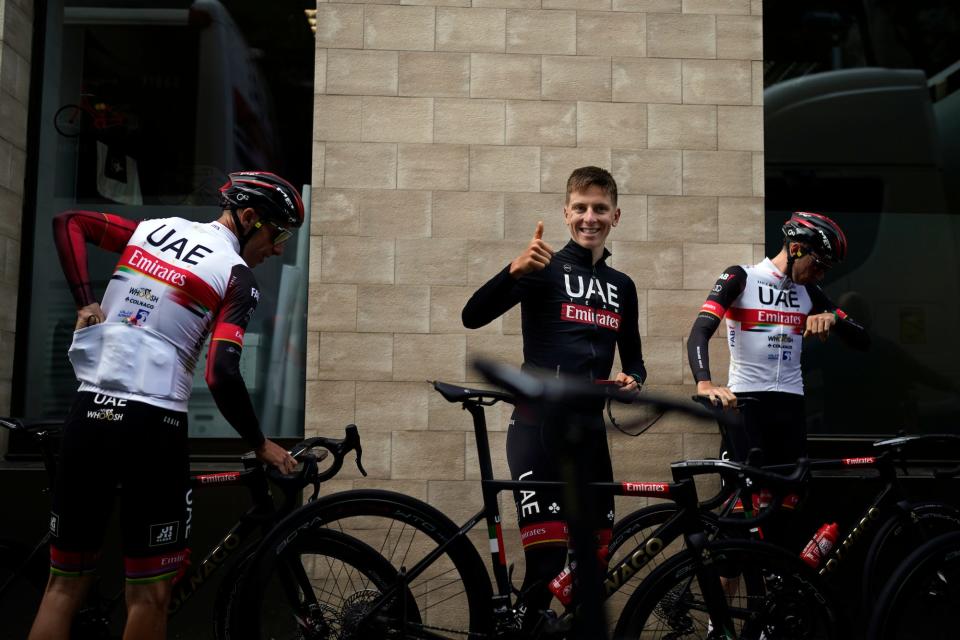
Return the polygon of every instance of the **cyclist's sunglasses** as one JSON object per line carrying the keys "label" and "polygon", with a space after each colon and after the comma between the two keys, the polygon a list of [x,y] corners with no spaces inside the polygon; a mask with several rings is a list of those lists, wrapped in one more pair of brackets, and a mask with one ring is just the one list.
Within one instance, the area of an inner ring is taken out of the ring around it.
{"label": "cyclist's sunglasses", "polygon": [[[293,236],[294,231],[281,227],[270,221],[265,222],[272,228],[271,241],[273,245],[281,245]],[[254,228],[258,230],[265,224],[259,220],[254,223]]]}
{"label": "cyclist's sunglasses", "polygon": [[819,270],[826,271],[834,267],[834,263],[828,259],[821,256],[811,251],[809,254]]}

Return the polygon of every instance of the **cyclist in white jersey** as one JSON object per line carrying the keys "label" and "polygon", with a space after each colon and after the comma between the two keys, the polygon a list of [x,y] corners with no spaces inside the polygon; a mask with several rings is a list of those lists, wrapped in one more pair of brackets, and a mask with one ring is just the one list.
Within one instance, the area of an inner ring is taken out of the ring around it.
{"label": "cyclist in white jersey", "polygon": [[[806,433],[801,366],[802,340],[808,336],[824,340],[831,331],[855,348],[866,349],[870,343],[865,330],[828,299],[818,284],[828,269],[846,257],[847,243],[844,233],[834,221],[818,213],[796,212],[783,226],[784,242],[782,250],[772,259],[768,258],[753,266],[731,266],[721,274],[694,322],[688,341],[688,358],[697,386],[697,392],[726,408],[736,405],[737,394],[747,394],[754,400],[742,406],[743,428],[728,428],[725,448],[735,460],[744,460],[751,447],[762,448],[765,463],[792,462],[805,453]],[[727,325],[727,341],[730,352],[729,387],[713,384],[709,367],[708,342],[725,317]]]}
{"label": "cyclist in white jersey", "polygon": [[[173,578],[188,555],[187,544],[192,515],[187,444],[187,409],[193,376],[203,343],[211,336],[205,377],[220,411],[263,461],[286,473],[293,470],[297,462],[280,446],[264,437],[239,369],[244,333],[260,296],[251,268],[283,250],[283,244],[303,222],[304,210],[300,195],[286,180],[267,172],[237,172],[221,188],[221,216],[212,223],[197,223],[178,218],[150,219],[138,223],[112,214],[70,210],[54,218],[54,233],[58,253],[78,309],[77,326],[69,356],[81,387],[65,427],[51,514],[51,576],[30,635],[31,640],[69,637],[71,621],[91,583],[117,485],[121,485],[123,546],[126,580],[127,622],[123,638],[164,638]],[[94,297],[87,272],[86,243],[122,254],[100,304]]]}

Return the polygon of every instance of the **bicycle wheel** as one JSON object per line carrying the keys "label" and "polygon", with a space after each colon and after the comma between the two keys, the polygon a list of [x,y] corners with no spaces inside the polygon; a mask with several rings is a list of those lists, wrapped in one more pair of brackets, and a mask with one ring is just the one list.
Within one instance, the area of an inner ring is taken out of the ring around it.
{"label": "bicycle wheel", "polygon": [[950,505],[934,502],[925,502],[909,505],[907,511],[888,520],[879,530],[872,541],[867,553],[862,575],[863,595],[863,611],[868,615],[878,600],[878,596],[900,563],[911,553],[925,542],[946,533],[960,531],[960,510]]}
{"label": "bicycle wheel", "polygon": [[880,596],[867,636],[869,640],[944,640],[957,638],[956,616],[960,601],[960,531],[943,535],[924,544],[905,559],[896,570]]}
{"label": "bicycle wheel", "polygon": [[[769,544],[751,541],[718,541],[707,544],[703,556],[718,575],[739,575],[727,584],[727,602],[737,638],[753,640],[802,639],[806,640],[844,638],[838,619],[817,575],[794,556]],[[690,549],[673,556],[652,572],[631,597],[617,625],[614,636],[617,640],[657,638],[712,638],[707,606],[697,578],[698,565]]]}
{"label": "bicycle wheel", "polygon": [[0,639],[19,640],[27,636],[39,606],[45,587],[49,571],[48,559],[46,555],[24,566],[29,556],[29,549],[11,541],[0,541]]}
{"label": "bicycle wheel", "polygon": [[59,108],[55,114],[54,119],[54,125],[57,132],[62,136],[70,138],[76,137],[90,129],[90,117],[86,111],[80,106],[75,104],[68,104]]}
{"label": "bicycle wheel", "polygon": [[[383,619],[409,619],[419,621],[412,595],[406,592],[391,600],[375,615],[368,616],[369,609],[398,578],[397,570],[373,549],[361,541],[336,531],[322,528],[303,532],[283,547],[264,570],[241,578],[240,592],[233,602],[234,607],[257,610],[259,624],[258,639],[282,639],[295,638],[335,640],[358,638],[388,637],[377,625]],[[239,633],[232,623],[223,630],[226,638],[251,637],[247,634]]]}
{"label": "bicycle wheel", "polygon": [[[405,608],[382,611],[377,615],[379,634],[356,637],[424,637],[439,638],[483,637],[492,627],[491,605],[492,589],[488,573],[477,551],[467,537],[457,537],[460,528],[437,510],[424,502],[395,492],[376,490],[352,490],[324,497],[297,510],[278,525],[266,538],[257,553],[244,580],[253,589],[259,589],[275,564],[282,562],[289,547],[297,547],[298,538],[317,530],[330,529],[361,540],[389,562],[397,574],[406,573],[430,553],[437,556],[421,574],[412,579],[404,578],[406,589],[414,601]],[[238,613],[242,632],[260,630],[264,621],[258,607],[246,607]],[[261,633],[257,638],[271,636]]]}

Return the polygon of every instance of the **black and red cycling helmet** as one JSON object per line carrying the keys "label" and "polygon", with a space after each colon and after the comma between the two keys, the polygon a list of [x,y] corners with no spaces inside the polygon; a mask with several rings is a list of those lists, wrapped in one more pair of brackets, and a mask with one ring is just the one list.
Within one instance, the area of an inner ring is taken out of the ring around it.
{"label": "black and red cycling helmet", "polygon": [[304,207],[300,194],[289,182],[270,172],[242,171],[229,174],[227,182],[220,187],[220,205],[225,208],[238,208],[253,207],[264,221],[270,222],[282,228],[299,228],[304,220]]}
{"label": "black and red cycling helmet", "polygon": [[804,244],[817,256],[831,264],[837,264],[845,259],[847,252],[847,241],[844,233],[839,225],[825,215],[809,212],[795,212],[783,226],[782,231],[787,242],[796,242]]}

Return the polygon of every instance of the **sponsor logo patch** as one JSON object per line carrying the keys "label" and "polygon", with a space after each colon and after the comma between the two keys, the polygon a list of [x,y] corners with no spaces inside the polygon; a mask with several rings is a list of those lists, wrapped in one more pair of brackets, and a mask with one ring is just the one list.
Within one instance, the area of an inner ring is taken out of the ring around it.
{"label": "sponsor logo patch", "polygon": [[620,315],[611,311],[599,309],[594,309],[588,306],[571,303],[563,303],[561,306],[561,319],[567,321],[585,324],[590,324],[610,329],[614,331],[619,331],[621,319]]}
{"label": "sponsor logo patch", "polygon": [[102,408],[104,409],[90,410],[87,411],[87,418],[90,419],[112,422],[122,421],[125,414],[116,412],[111,408]]}
{"label": "sponsor logo patch", "polygon": [[623,490],[626,494],[648,495],[651,494],[660,494],[669,495],[669,483],[631,482],[622,482]]}
{"label": "sponsor logo patch", "polygon": [[159,546],[176,542],[179,538],[179,522],[170,522],[151,525],[149,532],[150,539],[149,546]]}

